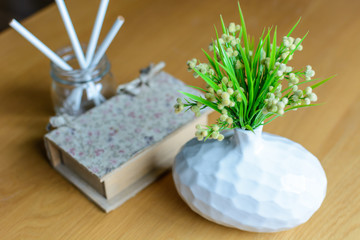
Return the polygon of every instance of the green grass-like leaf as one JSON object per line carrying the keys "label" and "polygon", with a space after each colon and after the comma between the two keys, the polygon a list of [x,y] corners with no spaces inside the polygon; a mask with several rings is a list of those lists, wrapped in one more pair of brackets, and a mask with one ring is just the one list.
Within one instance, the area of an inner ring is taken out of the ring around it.
{"label": "green grass-like leaf", "polygon": [[198,96],[188,93],[182,91],[178,91],[181,93],[190,98],[207,106],[208,106],[213,109],[216,110],[216,111],[221,113],[222,112],[218,109],[217,105],[212,102],[209,101]]}
{"label": "green grass-like leaf", "polygon": [[[192,94],[181,92],[188,97],[186,106],[193,106],[199,103],[203,104],[202,108],[209,107],[224,115],[217,123],[220,129],[242,128],[251,131],[262,125],[266,125],[286,112],[299,108],[317,106],[321,104],[298,105],[292,106],[298,104],[302,104],[310,99],[298,98],[299,92],[293,92],[293,86],[318,81],[310,87],[314,89],[324,84],[335,76],[319,81],[318,79],[305,80],[306,70],[289,70],[289,61],[307,36],[308,32],[300,39],[282,39],[278,41],[278,31],[277,26],[264,29],[257,41],[248,35],[244,17],[239,3],[240,29],[237,24],[235,30],[227,28],[222,16],[220,16],[222,34],[214,26],[216,38],[213,42],[213,56],[202,49],[208,61],[208,66],[199,65],[193,69],[212,89],[206,89],[190,86],[203,92],[212,94],[213,102]],[[300,22],[300,18],[285,36],[289,38]],[[290,79],[290,73],[295,74],[300,81],[294,85]],[[232,126],[223,120],[229,118],[233,120]],[[289,45],[284,44],[284,40],[291,41]],[[277,103],[283,99],[284,106]],[[241,95],[233,95],[233,90]],[[285,52],[289,55],[283,60]],[[214,131],[208,126],[210,134]],[[228,92],[231,96],[224,94],[223,92]],[[224,76],[229,80],[227,84]],[[293,41],[298,42],[295,46]],[[222,92],[217,92],[220,88]],[[286,96],[288,101],[284,100]]]}
{"label": "green grass-like leaf", "polygon": [[216,90],[220,89],[214,81],[207,76],[203,74],[195,68],[193,70],[204,80],[213,88]]}

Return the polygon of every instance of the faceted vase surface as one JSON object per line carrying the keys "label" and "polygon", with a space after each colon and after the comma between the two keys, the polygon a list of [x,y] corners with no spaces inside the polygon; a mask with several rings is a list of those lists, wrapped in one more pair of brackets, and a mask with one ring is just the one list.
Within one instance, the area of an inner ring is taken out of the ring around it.
{"label": "faceted vase surface", "polygon": [[173,169],[173,176],[176,188],[181,197],[190,207],[194,211],[210,221],[226,226],[254,232],[273,232],[287,230],[306,222],[320,207],[326,195],[327,181],[325,173],[318,159],[302,146],[286,138],[262,132],[262,127],[258,127],[254,132],[238,129],[227,132],[223,141],[209,140],[202,142],[193,139],[184,145],[176,157]]}

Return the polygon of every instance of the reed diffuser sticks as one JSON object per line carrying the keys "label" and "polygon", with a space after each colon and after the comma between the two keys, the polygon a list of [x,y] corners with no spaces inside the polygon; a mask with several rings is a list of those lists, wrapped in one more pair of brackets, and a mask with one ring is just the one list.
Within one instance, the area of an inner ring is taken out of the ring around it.
{"label": "reed diffuser sticks", "polygon": [[[114,23],[101,44],[97,47],[98,41],[106,13],[109,4],[109,0],[101,0],[87,49],[85,55],[82,48],[66,6],[64,0],[55,0],[66,29],[77,60],[81,69],[85,71],[84,78],[85,82],[91,80],[91,71],[100,61],[123,24],[125,20],[122,16],[118,16]],[[66,71],[73,71],[74,69],[60,57],[17,21],[14,19],[8,24],[26,39],[55,64],[60,68]],[[79,104],[73,104],[73,110],[80,108],[79,100],[81,101],[83,94],[83,90],[86,90],[87,94],[92,98],[88,100],[93,100],[96,105],[100,104],[105,98],[99,93],[99,88],[95,87],[94,83],[88,83],[86,89],[83,87],[73,90],[73,93],[69,94],[69,102],[76,102]]]}

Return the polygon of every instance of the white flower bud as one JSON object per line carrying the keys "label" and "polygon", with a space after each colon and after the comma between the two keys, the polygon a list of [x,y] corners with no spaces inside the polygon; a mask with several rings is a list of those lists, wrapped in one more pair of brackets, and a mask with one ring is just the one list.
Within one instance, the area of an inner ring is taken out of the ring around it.
{"label": "white flower bud", "polygon": [[306,87],[305,90],[305,94],[308,95],[312,93],[312,88],[310,87]]}
{"label": "white flower bud", "polygon": [[232,124],[233,123],[233,119],[229,117],[226,119],[226,121],[228,124]]}
{"label": "white flower bud", "polygon": [[209,93],[206,93],[205,96],[206,99],[208,100],[212,99],[213,94]]}
{"label": "white flower bud", "polygon": [[195,132],[195,136],[197,137],[201,137],[202,136],[202,132],[203,131],[199,130]]}
{"label": "white flower bud", "polygon": [[296,102],[300,99],[299,98],[297,95],[293,95],[292,98],[293,101]]}
{"label": "white flower bud", "polygon": [[213,43],[210,43],[208,47],[208,48],[211,53],[214,49]]}
{"label": "white flower bud", "polygon": [[230,100],[228,99],[224,99],[223,98],[222,103],[224,106],[229,106],[230,104]]}
{"label": "white flower bud", "polygon": [[289,76],[290,80],[292,80],[296,78],[296,75],[294,73],[290,73]]}
{"label": "white flower bud", "polygon": [[221,94],[221,98],[224,100],[228,100],[230,97],[229,93],[228,92],[224,92]]}
{"label": "white flower bud", "polygon": [[284,102],[280,101],[277,103],[277,105],[279,109],[283,109],[285,106]]}
{"label": "white flower bud", "polygon": [[308,77],[313,77],[315,75],[315,71],[313,70],[309,70],[305,72],[307,78]]}
{"label": "white flower bud", "polygon": [[228,88],[227,91],[228,94],[231,95],[235,92],[234,91],[232,88]]}
{"label": "white flower bud", "polygon": [[304,104],[307,105],[308,105],[312,102],[311,101],[309,98],[305,98],[304,100]]}
{"label": "white flower bud", "polygon": [[235,67],[237,70],[241,69],[243,65],[238,59],[235,66]]}
{"label": "white flower bud", "polygon": [[215,124],[215,125],[212,126],[212,129],[215,131],[219,131],[219,126]]}
{"label": "white flower bud", "polygon": [[277,112],[278,108],[276,105],[272,105],[270,109],[270,112]]}
{"label": "white flower bud", "polygon": [[225,122],[228,116],[224,114],[222,115],[221,115],[219,119],[220,119],[220,121],[224,122],[224,120]]}
{"label": "white flower bud", "polygon": [[267,98],[270,99],[275,99],[275,97],[274,93],[267,93]]}
{"label": "white flower bud", "polygon": [[293,58],[291,54],[290,56],[290,52],[286,52],[281,55],[282,59],[286,59],[288,56],[288,61],[289,61]]}
{"label": "white flower bud", "polygon": [[203,137],[206,137],[208,135],[208,131],[202,131],[202,133],[201,133]]}
{"label": "white flower bud", "polygon": [[301,38],[296,38],[294,42],[295,45],[299,44],[301,42]]}
{"label": "white flower bud", "polygon": [[301,96],[302,98],[303,92],[302,90],[301,90],[297,90],[293,93],[296,95],[300,98]]}
{"label": "white flower bud", "polygon": [[288,39],[291,45],[292,44],[294,43],[294,38],[293,37],[289,37]]}
{"label": "white flower bud", "polygon": [[287,71],[286,70],[286,65],[282,63],[281,62],[279,70],[283,72]]}
{"label": "white flower bud", "polygon": [[178,104],[178,103],[174,105],[174,109],[176,114],[180,113],[184,108],[184,105],[182,104]]}
{"label": "white flower bud", "polygon": [[228,27],[230,33],[232,33],[236,32],[236,27],[235,23],[231,22],[229,25],[229,29]]}
{"label": "white flower bud", "polygon": [[199,112],[200,110],[198,106],[192,106],[191,108],[191,112],[192,111],[195,113]]}
{"label": "white flower bud", "polygon": [[315,93],[311,93],[309,96],[309,98],[312,102],[316,102],[317,100],[317,95]]}
{"label": "white flower bud", "polygon": [[286,105],[288,102],[288,98],[284,97],[281,101]]}
{"label": "white flower bud", "polygon": [[224,135],[220,134],[219,134],[217,138],[218,141],[223,141],[224,139]]}
{"label": "white flower bud", "polygon": [[242,98],[240,94],[237,94],[236,96],[236,100],[239,102],[243,101],[242,100]]}
{"label": "white flower bud", "polygon": [[285,47],[289,47],[290,46],[290,42],[288,38],[289,37],[284,36],[283,39],[283,43]]}
{"label": "white flower bud", "polygon": [[265,59],[266,57],[266,52],[262,49],[261,48],[260,55],[260,59]]}
{"label": "white flower bud", "polygon": [[292,67],[288,66],[287,65],[285,72],[288,73],[292,71],[294,69]]}

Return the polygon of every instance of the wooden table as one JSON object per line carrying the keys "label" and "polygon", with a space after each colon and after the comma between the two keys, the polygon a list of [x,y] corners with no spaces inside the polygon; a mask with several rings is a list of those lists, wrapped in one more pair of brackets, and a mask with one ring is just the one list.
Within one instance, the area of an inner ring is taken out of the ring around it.
{"label": "wooden table", "polygon": [[[303,52],[297,54],[291,63],[299,67],[309,64],[315,67],[317,77],[326,77],[337,74],[336,78],[317,90],[319,101],[327,104],[321,106],[292,112],[265,127],[265,131],[287,137],[302,144],[319,158],[326,172],[328,180],[327,196],[320,210],[306,223],[290,231],[271,234],[250,233],[219,226],[204,219],[190,210],[177,194],[170,172],[113,212],[105,214],[89,201],[74,187],[50,167],[46,160],[42,139],[49,116],[53,115],[50,93],[49,61],[13,30],[6,30],[0,34],[1,77],[0,86],[0,239],[228,239],[360,239],[360,66],[360,2],[328,0],[280,1],[272,0],[266,1],[254,0],[241,2],[248,27],[248,32],[258,37],[263,27],[278,25],[279,36],[283,36],[301,15],[302,21],[293,36],[302,36],[309,30]],[[219,25],[219,14],[223,14],[226,23],[239,20],[235,1],[168,1],[164,0],[142,1],[110,1],[103,33],[107,31],[118,14],[126,17],[126,22],[107,53],[112,65],[112,71],[119,83],[130,81],[138,75],[138,70],[151,62],[166,61],[168,72],[188,83],[201,86],[202,82],[187,73],[185,64],[187,60],[197,56],[203,59],[201,48],[205,48],[214,36],[213,24]],[[22,23],[53,49],[66,45],[69,41],[56,6],[53,4]],[[99,1],[66,1],[80,40],[87,43],[89,37]]]}

